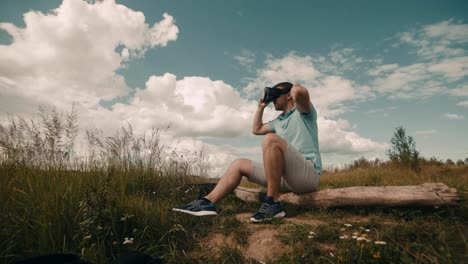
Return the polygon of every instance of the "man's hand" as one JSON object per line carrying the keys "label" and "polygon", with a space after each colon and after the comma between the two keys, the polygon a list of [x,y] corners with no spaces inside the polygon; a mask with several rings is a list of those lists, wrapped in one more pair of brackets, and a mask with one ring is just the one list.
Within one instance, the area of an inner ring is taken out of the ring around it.
{"label": "man's hand", "polygon": [[263,102],[262,98],[261,96],[258,102],[258,107],[253,119],[252,133],[255,135],[264,135],[272,132],[269,127],[268,124],[264,124],[262,121],[263,113],[264,110],[268,104],[268,103]]}
{"label": "man's hand", "polygon": [[264,98],[261,97],[259,98],[258,107],[265,108],[268,104],[269,103],[265,103],[262,99]]}

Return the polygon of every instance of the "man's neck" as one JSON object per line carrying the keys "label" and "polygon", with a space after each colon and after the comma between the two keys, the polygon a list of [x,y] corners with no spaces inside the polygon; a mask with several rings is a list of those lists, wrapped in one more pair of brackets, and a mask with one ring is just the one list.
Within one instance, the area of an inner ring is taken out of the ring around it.
{"label": "man's neck", "polygon": [[283,114],[285,114],[292,110],[295,106],[295,104],[293,103],[289,103],[285,108],[283,111]]}

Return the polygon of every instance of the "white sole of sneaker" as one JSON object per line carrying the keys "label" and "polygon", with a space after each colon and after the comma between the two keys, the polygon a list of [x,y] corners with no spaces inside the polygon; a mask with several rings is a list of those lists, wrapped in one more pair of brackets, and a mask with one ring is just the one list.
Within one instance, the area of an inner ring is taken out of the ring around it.
{"label": "white sole of sneaker", "polygon": [[181,212],[184,213],[196,216],[203,216],[216,215],[218,214],[214,211],[201,211],[195,212],[187,210],[185,210],[177,208],[173,208],[173,211]]}
{"label": "white sole of sneaker", "polygon": [[283,210],[283,212],[277,214],[271,218],[266,219],[258,220],[252,217],[251,219],[250,217],[250,221],[256,223],[267,222],[272,220],[272,218],[282,218],[286,216],[286,214]]}

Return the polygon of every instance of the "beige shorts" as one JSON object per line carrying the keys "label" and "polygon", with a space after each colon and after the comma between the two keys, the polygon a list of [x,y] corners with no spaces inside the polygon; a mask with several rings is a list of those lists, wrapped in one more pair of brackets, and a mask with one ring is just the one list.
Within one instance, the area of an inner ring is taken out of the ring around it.
{"label": "beige shorts", "polygon": [[[281,192],[307,193],[314,191],[318,188],[320,176],[318,174],[315,168],[313,161],[304,159],[304,156],[293,147],[288,144],[287,150],[284,156],[284,167],[281,182]],[[252,161],[252,173],[249,178],[249,181],[265,187],[267,186],[267,180],[262,162]]]}

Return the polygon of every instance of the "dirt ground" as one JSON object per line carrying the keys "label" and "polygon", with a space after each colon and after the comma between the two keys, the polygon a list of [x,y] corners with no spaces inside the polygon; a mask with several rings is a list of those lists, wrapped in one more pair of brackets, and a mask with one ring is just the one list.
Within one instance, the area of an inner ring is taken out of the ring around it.
{"label": "dirt ground", "polygon": [[[246,226],[249,232],[248,243],[247,245],[241,245],[237,243],[232,235],[226,237],[220,233],[215,233],[207,237],[200,241],[200,245],[204,250],[204,255],[215,256],[219,255],[219,249],[223,246],[240,250],[244,257],[254,259],[258,261],[265,262],[270,259],[273,259],[280,256],[289,251],[292,250],[290,246],[283,243],[277,237],[281,229],[274,225],[256,224],[249,222],[252,213],[242,213],[235,216],[240,222],[248,223]],[[283,225],[288,223],[295,224],[305,224],[314,227],[327,224],[326,221],[314,219],[306,216],[300,217],[285,217]],[[371,217],[356,216],[339,219],[344,223],[351,223],[368,222]],[[323,246],[325,251],[334,246],[325,244]],[[391,225],[390,219],[381,219]]]}

